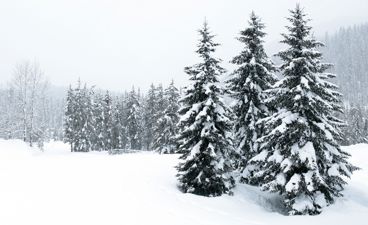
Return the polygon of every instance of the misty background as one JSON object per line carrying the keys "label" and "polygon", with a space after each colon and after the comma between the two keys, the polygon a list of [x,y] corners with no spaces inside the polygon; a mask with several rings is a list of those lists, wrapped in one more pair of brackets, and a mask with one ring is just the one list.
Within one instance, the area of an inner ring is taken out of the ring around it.
{"label": "misty background", "polygon": [[231,70],[228,61],[239,52],[239,44],[235,37],[246,26],[249,14],[253,10],[261,17],[266,25],[267,36],[265,45],[270,56],[282,48],[278,43],[281,38],[280,33],[284,32],[289,9],[299,2],[308,14],[316,36],[324,39],[326,32],[332,34],[342,27],[362,24],[368,20],[368,4],[366,0],[279,0],[275,1],[263,0],[235,0],[229,1],[219,0],[183,1],[161,0],[129,0],[67,0],[61,1],[39,0],[2,0],[0,10],[0,69],[1,85],[10,80],[16,63],[25,60],[37,61],[52,85],[66,86],[77,81],[79,77],[88,84],[115,91],[129,90],[134,84],[146,91],[151,83],[162,83],[167,85],[173,78],[179,86],[186,85],[187,77],[182,68],[196,62],[196,57],[193,53],[198,37],[196,31],[207,18],[211,29],[217,35],[216,40],[221,44],[216,55],[224,60],[224,67]]}
{"label": "misty background", "polygon": [[[327,0],[287,0],[269,1],[241,0],[227,1],[213,0],[193,1],[146,0],[126,1],[66,0],[62,1],[30,0],[18,0],[16,1],[1,1],[0,12],[0,108],[0,138],[11,139],[15,138],[42,145],[45,140],[65,140],[68,102],[75,97],[80,97],[78,106],[83,111],[90,104],[98,117],[101,105],[106,105],[116,110],[112,113],[122,123],[121,127],[126,127],[128,111],[136,105],[137,119],[142,134],[150,140],[154,136],[149,133],[158,119],[150,114],[162,114],[164,98],[176,99],[173,104],[177,104],[181,89],[188,84],[188,75],[184,73],[184,67],[192,65],[198,62],[197,54],[194,53],[198,40],[198,30],[206,19],[212,33],[216,34],[215,41],[221,44],[217,49],[215,55],[223,60],[222,66],[227,70],[227,75],[233,71],[234,66],[228,62],[244,48],[237,39],[239,32],[247,27],[250,13],[254,10],[266,25],[265,49],[277,65],[281,61],[273,55],[286,47],[279,43],[282,33],[286,31],[287,19],[290,10],[300,3],[311,20],[314,37],[326,43],[326,47],[321,49],[325,61],[335,65],[331,72],[336,73],[338,77],[332,81],[340,87],[339,91],[343,94],[343,113],[337,116],[346,121],[341,144],[348,145],[359,143],[368,143],[368,62],[367,58],[368,52],[368,3],[364,0],[339,1]],[[170,93],[176,98],[164,97],[164,93]],[[150,141],[146,141],[145,148],[150,149]],[[85,118],[86,113],[76,119]],[[219,79],[227,79],[225,75]]]}

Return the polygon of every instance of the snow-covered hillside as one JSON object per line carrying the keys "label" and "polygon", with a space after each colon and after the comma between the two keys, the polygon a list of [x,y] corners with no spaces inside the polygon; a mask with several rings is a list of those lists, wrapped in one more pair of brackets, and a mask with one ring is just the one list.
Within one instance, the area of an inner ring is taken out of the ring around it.
{"label": "snow-covered hillside", "polygon": [[184,225],[219,225],[296,224],[300,225],[307,224],[332,224],[336,225],[343,224],[367,224],[365,220],[368,213],[368,145],[361,144],[344,148],[353,155],[351,162],[363,169],[354,174],[345,192],[345,197],[339,199],[336,204],[328,208],[320,216],[284,216],[273,210],[269,203],[276,201],[266,198],[267,194],[262,194],[255,188],[240,184],[234,191],[234,196],[226,196],[210,198],[180,193],[176,187],[175,166],[178,160],[178,155],[160,155],[152,153],[142,153],[110,156],[103,152],[77,153],[70,153],[67,145],[57,142],[46,144],[44,153],[30,148],[20,141],[0,141],[0,225],[27,224],[47,225],[118,224],[131,225],[135,224]]}

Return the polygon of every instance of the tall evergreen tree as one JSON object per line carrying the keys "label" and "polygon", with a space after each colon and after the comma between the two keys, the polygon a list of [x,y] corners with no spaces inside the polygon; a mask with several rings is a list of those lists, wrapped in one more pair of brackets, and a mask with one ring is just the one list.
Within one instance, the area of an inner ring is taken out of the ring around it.
{"label": "tall evergreen tree", "polygon": [[244,178],[251,176],[254,169],[250,166],[246,167],[247,161],[259,152],[259,144],[255,141],[263,135],[263,129],[262,124],[257,124],[257,121],[270,115],[269,108],[265,102],[267,98],[266,90],[270,89],[272,84],[276,81],[276,77],[274,73],[276,69],[265,52],[263,45],[263,39],[266,34],[264,32],[264,25],[259,18],[253,12],[250,16],[249,27],[240,32],[240,36],[238,39],[243,45],[243,49],[240,54],[233,58],[232,63],[238,66],[231,75],[231,79],[228,80],[228,86],[232,93],[232,96],[235,100],[234,113],[236,117],[234,125],[234,129],[237,151],[239,152],[241,159],[239,163],[239,168],[243,173]]}
{"label": "tall evergreen tree", "polygon": [[76,89],[69,88],[68,94],[67,105],[65,115],[65,134],[67,135],[65,141],[71,143],[71,150],[74,151],[85,152],[89,151],[93,148],[94,122],[93,109],[92,104],[92,100],[93,90],[88,89],[86,85],[82,89],[81,87],[80,80]]}
{"label": "tall evergreen tree", "polygon": [[66,102],[65,112],[64,123],[64,142],[69,143],[71,148],[72,153],[74,151],[75,143],[75,134],[76,125],[75,116],[75,96],[74,91],[70,85],[67,93]]}
{"label": "tall evergreen tree", "polygon": [[115,149],[125,149],[127,146],[128,140],[125,121],[126,115],[126,111],[124,105],[123,98],[121,99],[116,99],[116,103],[113,108],[113,117],[112,122],[113,120],[112,133],[112,148]]}
{"label": "tall evergreen tree", "polygon": [[226,71],[219,65],[221,61],[211,56],[218,44],[213,41],[213,34],[212,36],[205,21],[203,29],[199,30],[200,36],[200,41],[196,52],[200,57],[202,61],[194,66],[185,68],[186,73],[190,76],[192,83],[185,91],[185,95],[181,100],[182,107],[179,111],[181,116],[180,125],[180,131],[178,137],[179,151],[184,152],[180,159],[182,160],[177,167],[179,184],[180,189],[184,192],[207,196],[218,196],[224,193],[229,193],[232,185],[232,178],[227,174],[232,168],[231,162],[232,142],[229,136],[231,125],[229,117],[230,110],[225,105],[221,97],[223,90],[218,83],[218,77]]}
{"label": "tall evergreen tree", "polygon": [[165,92],[162,84],[159,84],[157,88],[156,89],[156,99],[155,110],[155,114],[154,116],[156,120],[157,121],[163,117],[165,108],[167,107],[167,102],[165,96]]}
{"label": "tall evergreen tree", "polygon": [[173,80],[165,90],[164,95],[165,102],[166,103],[161,103],[157,105],[162,105],[162,104],[166,105],[166,107],[160,119],[159,117],[155,130],[155,141],[153,145],[153,149],[161,153],[176,153],[176,146],[175,137],[177,134],[177,124],[179,121],[179,116],[178,114],[179,106],[178,102],[179,98],[179,94],[178,90],[175,86]]}
{"label": "tall evergreen tree", "polygon": [[340,137],[340,127],[343,123],[332,114],[337,111],[341,111],[340,100],[340,95],[336,90],[336,86],[326,80],[334,75],[324,72],[331,66],[321,62],[323,56],[317,49],[323,45],[311,36],[311,27],[307,25],[309,20],[298,4],[295,9],[290,11],[292,15],[288,19],[292,25],[287,26],[288,34],[283,34],[284,39],[282,43],[289,45],[287,49],[278,53],[283,62],[280,68],[284,76],[274,87],[270,92],[272,95],[271,102],[278,110],[275,114],[259,121],[266,127],[266,135],[259,139],[261,152],[251,159],[251,163],[260,165],[260,169],[254,178],[258,180],[264,190],[281,193],[284,198],[284,203],[289,214],[319,214],[324,206],[333,203],[336,197],[342,196],[342,191],[345,183],[343,176],[349,177],[356,168],[347,161],[349,154],[342,150],[337,141]]}
{"label": "tall evergreen tree", "polygon": [[130,92],[128,96],[127,107],[126,127],[128,135],[129,141],[129,146],[132,150],[133,149],[137,150],[142,148],[142,134],[141,119],[140,104],[138,100],[138,96],[134,89],[134,87],[131,92]]}
{"label": "tall evergreen tree", "polygon": [[94,134],[94,129],[93,125],[95,124],[94,120],[93,111],[92,98],[94,93],[92,89],[87,88],[86,83],[83,88],[78,90],[80,91],[77,93],[77,107],[78,129],[78,143],[76,151],[89,152],[87,151],[93,150],[93,145],[92,138]]}
{"label": "tall evergreen tree", "polygon": [[93,115],[94,121],[93,128],[93,132],[91,136],[91,142],[93,146],[92,149],[98,151],[106,150],[105,149],[105,138],[104,119],[105,121],[104,108],[103,103],[104,99],[103,95],[99,93],[95,93],[93,99]]}
{"label": "tall evergreen tree", "polygon": [[156,89],[155,87],[152,83],[149,89],[145,102],[144,109],[144,145],[147,150],[149,150],[152,146],[153,139],[154,133],[154,128],[156,125],[157,120],[156,120],[155,116],[156,110],[156,100],[157,102],[156,95]]}
{"label": "tall evergreen tree", "polygon": [[104,146],[104,150],[108,150],[112,149],[112,145],[113,139],[112,141],[113,135],[112,137],[113,123],[112,125],[113,121],[112,103],[112,99],[108,91],[107,91],[104,97],[102,106],[103,110],[103,130]]}

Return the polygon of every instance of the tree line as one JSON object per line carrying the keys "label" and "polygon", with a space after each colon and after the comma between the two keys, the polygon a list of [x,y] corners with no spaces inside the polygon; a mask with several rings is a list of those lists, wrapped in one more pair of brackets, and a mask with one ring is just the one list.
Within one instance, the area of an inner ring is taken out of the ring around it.
{"label": "tree line", "polygon": [[131,91],[119,96],[112,96],[108,91],[104,93],[97,91],[93,88],[88,88],[86,84],[82,87],[80,80],[75,88],[70,87],[67,94],[66,105],[64,128],[64,140],[71,144],[71,151],[76,152],[100,151],[117,149],[154,150],[164,153],[173,153],[175,148],[174,143],[174,138],[177,132],[179,91],[172,81],[168,87],[164,88],[161,84],[156,87],[152,84],[146,96],[144,96],[137,90],[133,87]]}

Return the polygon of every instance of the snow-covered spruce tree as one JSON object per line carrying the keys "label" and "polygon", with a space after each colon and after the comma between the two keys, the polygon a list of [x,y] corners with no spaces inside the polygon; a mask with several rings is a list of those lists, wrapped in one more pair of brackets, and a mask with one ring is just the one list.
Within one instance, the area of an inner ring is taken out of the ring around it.
{"label": "snow-covered spruce tree", "polygon": [[67,98],[68,103],[65,114],[66,119],[65,124],[65,133],[66,137],[65,141],[71,143],[71,152],[78,151],[86,151],[85,145],[86,141],[85,136],[86,138],[86,131],[83,129],[86,123],[86,118],[84,105],[86,101],[85,100],[86,95],[84,93],[86,89],[81,88],[81,83],[82,82],[78,81],[78,86],[74,89],[70,88],[68,92],[68,100]]}
{"label": "snow-covered spruce tree", "polygon": [[75,117],[75,96],[74,91],[70,85],[69,87],[66,99],[65,115],[64,120],[64,141],[65,143],[69,143],[71,148],[71,152],[75,151],[74,150],[76,134],[75,132],[76,128],[75,129],[76,124]]}
{"label": "snow-covered spruce tree", "polygon": [[165,96],[165,92],[162,84],[159,84],[157,88],[156,89],[156,101],[155,114],[156,122],[162,118],[164,114],[164,111],[167,106],[167,104]]}
{"label": "snow-covered spruce tree", "polygon": [[290,21],[291,25],[287,26],[288,34],[283,34],[284,39],[282,43],[289,45],[287,49],[278,53],[283,62],[280,68],[284,76],[269,92],[273,95],[270,102],[278,109],[275,114],[259,121],[266,127],[266,135],[259,139],[261,152],[250,160],[250,162],[262,166],[253,178],[258,180],[264,190],[281,193],[284,199],[285,206],[289,214],[294,215],[308,214],[313,215],[321,213],[323,207],[333,203],[336,197],[342,196],[343,187],[346,183],[343,177],[349,177],[356,168],[347,161],[349,155],[341,149],[337,142],[340,138],[340,126],[344,123],[333,116],[334,112],[341,111],[339,94],[335,85],[326,80],[334,75],[325,72],[331,65],[322,63],[322,55],[317,49],[323,45],[311,36],[311,27],[307,25],[308,21],[302,9],[298,5],[291,13]]}
{"label": "snow-covered spruce tree", "polygon": [[105,150],[104,129],[104,117],[105,119],[103,104],[103,97],[100,93],[96,93],[94,94],[93,103],[93,116],[94,122],[93,127],[93,131],[91,135],[91,139],[92,147],[93,150],[100,151]]}
{"label": "snow-covered spruce tree", "polygon": [[113,139],[112,141],[113,135],[112,137],[113,121],[112,103],[112,99],[108,91],[107,91],[105,95],[102,104],[104,118],[103,116],[103,128],[104,150],[108,150],[112,149],[112,145]]}
{"label": "snow-covered spruce tree", "polygon": [[143,117],[144,115],[144,147],[148,150],[152,147],[154,128],[156,124],[157,121],[155,117],[156,103],[156,89],[155,87],[152,83],[148,92],[145,101]]}
{"label": "snow-covered spruce tree", "polygon": [[236,143],[235,144],[240,157],[238,164],[239,170],[243,172],[243,178],[246,182],[251,175],[257,169],[247,165],[248,160],[259,153],[259,144],[255,141],[263,135],[263,129],[262,124],[257,124],[257,121],[270,115],[268,107],[265,102],[267,95],[264,91],[270,88],[272,84],[276,81],[276,77],[273,73],[277,70],[266,54],[263,45],[263,39],[266,34],[264,32],[264,25],[256,15],[252,12],[250,16],[249,25],[245,30],[241,31],[238,39],[243,45],[243,49],[231,62],[238,66],[231,75],[227,83],[235,103],[233,109],[235,116],[234,130]]}
{"label": "snow-covered spruce tree", "polygon": [[127,104],[126,127],[129,140],[129,146],[131,149],[138,150],[142,148],[142,136],[141,121],[140,104],[138,100],[138,96],[133,88],[131,92],[129,93],[127,103]]}
{"label": "snow-covered spruce tree", "polygon": [[118,102],[114,105],[113,110],[113,117],[112,122],[113,120],[112,133],[112,148],[115,149],[125,149],[127,146],[128,140],[126,128],[125,123],[126,114],[124,105],[123,98],[119,99],[116,99],[115,102]]}
{"label": "snow-covered spruce tree", "polygon": [[203,28],[199,32],[201,36],[197,52],[202,61],[194,66],[185,68],[186,73],[190,76],[192,83],[185,91],[185,95],[180,101],[182,106],[179,111],[181,118],[179,123],[180,131],[177,138],[179,151],[185,153],[179,158],[182,160],[177,167],[178,173],[179,187],[183,192],[206,196],[219,196],[225,193],[229,193],[233,183],[233,179],[228,173],[232,168],[231,162],[232,148],[232,142],[229,136],[232,127],[229,117],[230,110],[224,104],[221,97],[223,90],[218,82],[218,77],[224,73],[224,69],[219,65],[220,61],[212,56],[212,54],[218,44],[213,42],[213,37],[210,33],[206,21]]}
{"label": "snow-covered spruce tree", "polygon": [[92,99],[95,92],[91,89],[87,88],[85,84],[83,89],[78,89],[76,101],[76,107],[77,129],[77,136],[76,147],[75,151],[86,152],[92,150],[93,146],[92,141],[94,134],[94,129],[93,125],[96,123],[94,121]]}
{"label": "snow-covered spruce tree", "polygon": [[68,92],[68,97],[67,101],[68,103],[65,114],[65,133],[66,137],[65,141],[71,143],[71,151],[89,151],[91,147],[91,131],[92,127],[90,121],[91,120],[90,113],[92,113],[90,101],[90,93],[86,86],[82,89],[79,80],[77,88],[73,89],[70,88]]}
{"label": "snow-covered spruce tree", "polygon": [[177,134],[177,124],[179,121],[179,114],[178,116],[179,104],[178,102],[179,98],[179,94],[178,90],[175,86],[173,80],[169,86],[165,89],[164,96],[166,108],[163,112],[163,116],[158,120],[155,130],[155,134],[153,148],[156,152],[157,151],[162,154],[175,153],[176,151],[176,144],[175,137]]}

